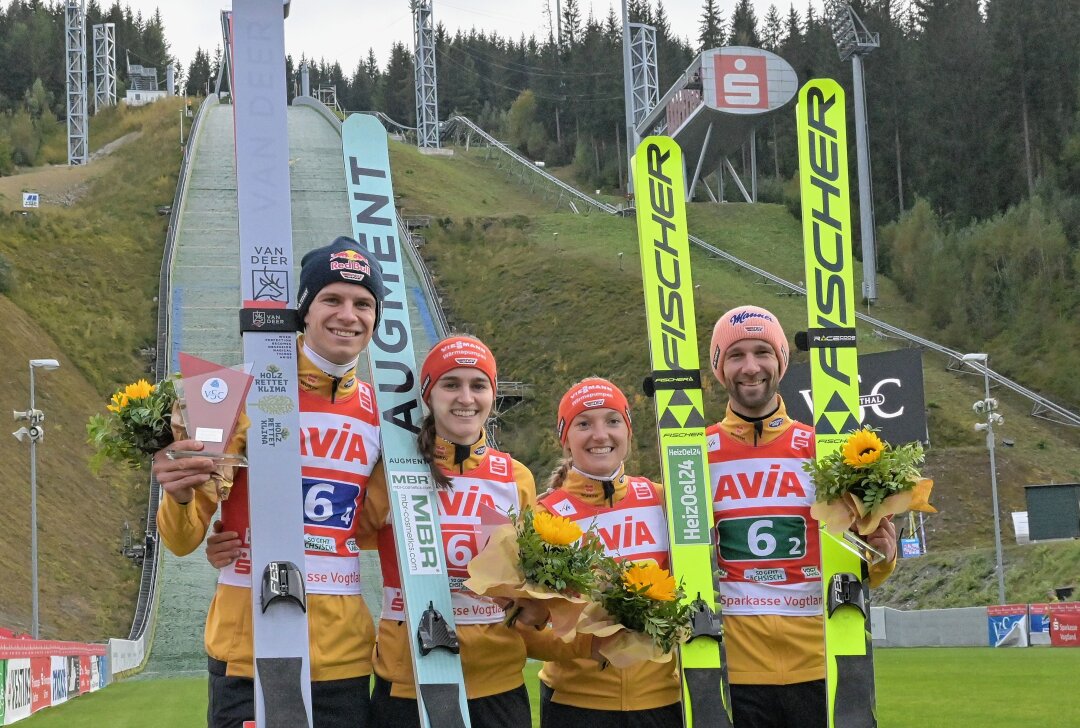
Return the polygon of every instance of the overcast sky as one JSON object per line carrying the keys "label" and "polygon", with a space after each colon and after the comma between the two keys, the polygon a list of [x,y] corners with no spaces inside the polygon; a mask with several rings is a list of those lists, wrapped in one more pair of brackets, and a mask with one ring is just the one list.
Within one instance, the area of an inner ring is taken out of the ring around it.
{"label": "overcast sky", "polygon": [[[349,74],[372,47],[381,66],[385,67],[393,41],[400,41],[412,49],[412,23],[408,0],[293,0],[285,29],[287,51],[297,58],[303,53],[311,57],[338,61]],[[544,0],[432,0],[435,23],[444,23],[450,33],[475,26],[478,30],[496,31],[503,37],[544,36],[549,32]],[[221,41],[218,11],[231,7],[230,0],[126,0],[133,10],[149,15],[160,8],[172,54],[187,68],[199,46],[211,52]],[[664,5],[675,33],[696,43],[703,0],[665,0]],[[590,9],[599,18],[605,18],[611,5],[619,14],[622,1],[596,0],[578,0],[586,18]],[[772,0],[754,0],[759,22],[763,19]],[[724,17],[729,20],[736,0],[717,0]],[[820,9],[822,0],[796,0],[795,7],[804,16],[808,2]],[[781,15],[786,15],[792,0],[776,0]],[[556,0],[550,0],[553,12]]]}

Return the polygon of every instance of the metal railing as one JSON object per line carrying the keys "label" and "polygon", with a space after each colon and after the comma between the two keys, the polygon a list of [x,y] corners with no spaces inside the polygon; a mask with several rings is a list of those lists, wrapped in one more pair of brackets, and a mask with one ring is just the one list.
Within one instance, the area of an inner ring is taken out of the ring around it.
{"label": "metal railing", "polygon": [[[177,229],[187,186],[191,173],[190,159],[201,124],[210,107],[218,103],[218,96],[212,95],[205,98],[192,121],[184,151],[169,219],[159,279],[157,326],[157,340],[155,356],[155,381],[163,380],[168,372],[168,343],[170,339],[171,271]],[[158,567],[160,560],[160,550],[157,537],[156,514],[160,498],[160,486],[151,475],[146,520],[146,534],[152,544],[153,554],[144,554],[138,599],[128,640],[139,640],[151,624],[157,590]]]}
{"label": "metal railing", "polygon": [[573,204],[574,200],[582,202],[591,208],[610,214],[617,214],[621,211],[614,206],[593,198],[544,170],[502,142],[496,139],[473,122],[465,117],[461,116],[452,116],[444,125],[444,133],[453,133],[455,123],[465,127],[468,133],[475,134],[487,142],[489,146],[497,149],[511,159],[530,171],[538,175],[546,181],[558,188],[560,192],[568,196],[574,212],[579,212]]}
{"label": "metal railing", "polygon": [[451,333],[451,328],[442,306],[442,299],[437,290],[430,272],[412,239],[413,237],[409,231],[399,211],[397,215],[399,234],[406,245],[403,246],[415,269],[419,274],[419,281],[434,317],[435,328],[440,339],[447,336]]}
{"label": "metal railing", "polygon": [[[1072,426],[1080,426],[1080,415],[1069,410],[980,363],[963,361],[964,353],[952,349],[868,315],[856,312],[857,319],[870,325],[879,333],[940,354],[948,358],[950,368],[956,370],[968,367],[980,375],[984,373],[994,382],[1032,401],[1033,405],[1032,415],[1055,422]],[[803,296],[807,295],[805,288],[785,280],[734,256],[692,235],[689,240],[711,254],[730,262],[794,293]]]}

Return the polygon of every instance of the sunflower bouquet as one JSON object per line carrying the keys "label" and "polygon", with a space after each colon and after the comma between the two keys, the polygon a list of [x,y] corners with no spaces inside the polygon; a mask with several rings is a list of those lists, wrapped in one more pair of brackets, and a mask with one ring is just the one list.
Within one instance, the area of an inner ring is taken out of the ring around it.
{"label": "sunflower bouquet", "polygon": [[175,441],[171,427],[172,410],[177,397],[174,379],[169,378],[153,385],[143,378],[114,393],[106,407],[107,413],[93,415],[87,425],[88,442],[95,450],[90,460],[91,467],[96,473],[107,460],[133,468],[142,467],[153,453]]}
{"label": "sunflower bouquet", "polygon": [[860,535],[868,535],[876,529],[882,518],[911,510],[937,512],[928,502],[934,481],[920,477],[919,466],[924,460],[923,447],[917,442],[895,447],[883,442],[871,427],[853,431],[841,448],[818,460],[805,463],[803,468],[813,477],[818,499],[810,511],[831,533],[838,534],[855,527]]}
{"label": "sunflower bouquet", "polygon": [[528,598],[542,601],[549,611],[552,628],[556,635],[567,640],[573,636],[578,619],[597,587],[599,573],[608,558],[593,531],[586,532],[570,519],[543,511],[537,512],[527,507],[520,513],[511,513],[507,523],[496,528],[482,551],[468,563],[469,577],[464,586],[479,595],[514,599]]}
{"label": "sunflower bouquet", "polygon": [[687,641],[691,633],[691,606],[684,598],[684,592],[669,572],[652,561],[630,561],[616,562],[612,560],[606,564],[605,584],[596,601],[586,607],[576,631],[600,637],[610,637],[599,649],[600,654],[615,667],[624,668],[643,661],[668,662],[676,646]]}

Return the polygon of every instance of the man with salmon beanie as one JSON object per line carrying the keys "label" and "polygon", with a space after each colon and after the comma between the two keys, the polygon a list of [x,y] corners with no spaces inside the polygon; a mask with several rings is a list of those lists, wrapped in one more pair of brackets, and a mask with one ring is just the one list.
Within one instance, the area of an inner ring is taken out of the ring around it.
{"label": "man with salmon beanie", "polygon": [[[776,315],[757,306],[738,306],[723,314],[713,328],[709,357],[712,371],[729,395],[725,419],[707,429],[710,473],[717,535],[720,593],[724,619],[734,724],[770,728],[826,728],[827,722],[822,594],[818,524],[809,513],[815,494],[813,482],[800,466],[815,456],[813,427],[791,420],[777,391],[789,362],[788,340]],[[884,520],[878,530],[866,539],[889,557],[871,570],[871,585],[878,585],[895,567],[896,531],[891,522]]]}

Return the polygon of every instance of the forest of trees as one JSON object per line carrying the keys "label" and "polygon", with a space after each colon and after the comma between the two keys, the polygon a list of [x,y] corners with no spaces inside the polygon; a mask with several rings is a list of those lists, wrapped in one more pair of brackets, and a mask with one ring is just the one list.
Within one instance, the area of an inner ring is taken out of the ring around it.
{"label": "forest of trees", "polygon": [[[0,113],[0,174],[10,174],[16,166],[31,166],[40,163],[39,154],[43,141],[60,132],[66,117],[65,38],[65,3],[36,0],[14,0],[0,10]],[[118,97],[122,98],[125,91],[125,59],[130,53],[131,63],[159,68],[159,78],[164,78],[165,68],[175,61],[170,54],[160,13],[147,18],[116,1],[107,8],[97,0],[86,2],[86,24],[89,47],[87,86],[93,92],[92,26],[101,23],[115,23],[118,84]],[[92,101],[87,110],[93,111]]]}
{"label": "forest of trees", "polygon": [[[880,33],[880,48],[864,59],[880,267],[958,347],[1011,336],[1014,350],[1035,347],[1042,357],[1063,357],[1069,350],[1053,343],[1080,337],[1080,22],[1080,3],[1075,0],[856,0],[851,3],[871,31]],[[435,38],[440,119],[455,113],[465,114],[530,157],[553,165],[570,164],[583,186],[617,188],[622,178],[624,142],[620,20],[612,9],[603,17],[584,17],[578,0],[563,0],[560,36],[507,38],[475,29],[452,34],[438,24]],[[773,51],[792,64],[801,81],[820,76],[836,77],[851,92],[851,64],[841,62],[819,4],[772,5],[760,19],[749,0],[701,0],[697,38],[675,38],[662,0],[630,0],[630,20],[656,26],[661,95],[702,49],[726,45],[750,45]],[[63,3],[15,0],[0,15],[0,173],[9,173],[13,164],[33,164],[40,134],[63,119]],[[297,93],[299,64],[310,63],[312,87],[333,83],[341,107],[351,111],[378,109],[404,124],[415,124],[412,54],[404,42],[396,42],[384,64],[371,51],[357,59],[288,58],[289,94]],[[764,197],[798,206],[791,189],[797,163],[793,110],[790,106],[771,116],[756,136]],[[159,14],[146,19],[115,3],[107,9],[92,0],[87,5],[88,23],[116,22],[119,60],[130,49],[133,61],[161,68],[172,62]],[[213,86],[222,54],[220,48],[198,51],[181,72],[187,94],[200,95]],[[1016,353],[1011,365],[1075,402],[1080,402],[1080,384],[1063,361],[1061,371],[1042,371]],[[1045,316],[1063,324],[1036,326]],[[959,290],[969,304],[953,305]]]}

